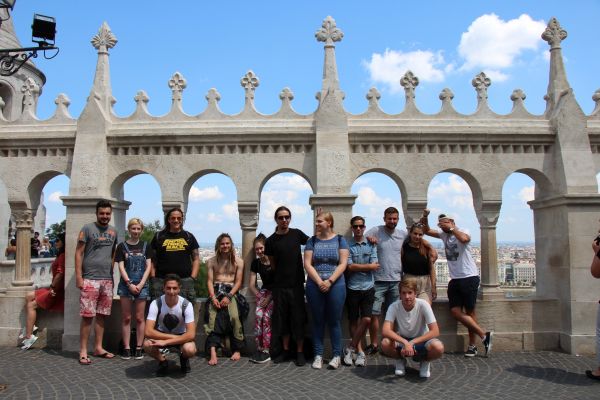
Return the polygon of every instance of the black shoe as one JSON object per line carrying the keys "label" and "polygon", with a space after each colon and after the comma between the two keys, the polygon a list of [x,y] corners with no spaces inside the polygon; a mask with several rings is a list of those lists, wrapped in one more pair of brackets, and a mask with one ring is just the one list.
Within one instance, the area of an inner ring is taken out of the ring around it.
{"label": "black shoe", "polygon": [[251,360],[250,361],[254,363],[261,364],[270,361],[271,359],[268,351],[256,351]]}
{"label": "black shoe", "polygon": [[183,355],[180,355],[179,360],[180,358],[180,364],[181,372],[184,373],[189,373],[191,370],[189,359],[184,357]]}
{"label": "black shoe", "polygon": [[127,360],[131,359],[131,349],[124,349],[120,357],[120,358],[124,360]]}
{"label": "black shoe", "polygon": [[168,373],[168,371],[169,365],[167,360],[165,360],[159,362],[159,366],[156,372],[156,375],[160,377],[166,376]]}
{"label": "black shoe", "polygon": [[491,353],[492,349],[492,342],[493,332],[489,331],[491,332],[486,332],[485,337],[483,340],[483,343],[485,351],[485,356],[487,356]]}
{"label": "black shoe", "polygon": [[365,349],[364,352],[366,355],[370,355],[377,354],[378,352],[378,346],[374,346],[373,344],[369,344]]}
{"label": "black shoe", "polygon": [[141,347],[137,347],[134,354],[134,359],[139,360],[143,359],[143,351]]}
{"label": "black shoe", "polygon": [[478,351],[477,347],[473,345],[469,345],[467,350],[464,354],[465,357],[474,357],[477,355]]}
{"label": "black shoe", "polygon": [[282,351],[277,357],[273,358],[272,362],[273,361],[276,364],[282,363],[288,360],[289,359],[286,351]]}
{"label": "black shoe", "polygon": [[306,365],[306,361],[303,352],[298,352],[296,357],[295,364],[296,366],[301,367]]}

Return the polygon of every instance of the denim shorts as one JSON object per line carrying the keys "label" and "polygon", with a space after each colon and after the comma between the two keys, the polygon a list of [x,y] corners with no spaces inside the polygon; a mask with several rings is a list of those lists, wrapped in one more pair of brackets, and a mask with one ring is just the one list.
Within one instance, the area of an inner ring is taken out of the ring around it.
{"label": "denim shorts", "polygon": [[395,281],[376,281],[374,285],[375,291],[373,306],[372,311],[372,315],[382,315],[383,308],[384,304],[386,308],[390,304],[399,299],[399,288],[398,286],[399,282]]}

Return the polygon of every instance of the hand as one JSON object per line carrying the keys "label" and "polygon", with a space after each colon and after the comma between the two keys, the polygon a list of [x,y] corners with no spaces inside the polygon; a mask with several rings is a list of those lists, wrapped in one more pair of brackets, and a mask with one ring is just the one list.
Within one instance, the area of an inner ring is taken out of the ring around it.
{"label": "hand", "polygon": [[84,285],[84,281],[82,277],[76,277],[76,287],[81,290],[82,290]]}
{"label": "hand", "polygon": [[151,345],[151,346],[156,347],[166,347],[167,345],[166,341],[164,340],[158,340],[150,339],[149,341]]}
{"label": "hand", "polygon": [[139,288],[135,285],[130,283],[128,286],[128,289],[132,294],[137,295],[141,292],[140,291]]}
{"label": "hand", "polygon": [[319,290],[323,293],[327,293],[329,290],[331,286],[331,281],[327,280],[323,281],[322,280],[319,284]]}
{"label": "hand", "polygon": [[231,301],[228,296],[224,296],[222,300],[220,302],[220,307],[224,308],[228,307],[228,306],[231,302]]}
{"label": "hand", "polygon": [[212,304],[215,308],[220,309],[221,307],[221,305],[218,299],[217,298],[213,298],[211,302]]}
{"label": "hand", "polygon": [[411,342],[407,342],[404,346],[401,351],[401,355],[405,357],[411,357],[415,355],[414,345]]}
{"label": "hand", "polygon": [[373,236],[367,236],[366,238],[368,242],[374,245],[375,245],[379,242],[378,241],[377,237]]}
{"label": "hand", "polygon": [[432,289],[432,301],[437,299],[437,291],[436,289]]}
{"label": "hand", "polygon": [[53,297],[57,296],[56,295],[56,291],[55,293],[54,289],[50,289],[50,295]]}
{"label": "hand", "polygon": [[263,297],[259,302],[259,306],[262,308],[264,308],[268,306],[268,305],[271,301],[271,296],[266,296],[268,297]]}

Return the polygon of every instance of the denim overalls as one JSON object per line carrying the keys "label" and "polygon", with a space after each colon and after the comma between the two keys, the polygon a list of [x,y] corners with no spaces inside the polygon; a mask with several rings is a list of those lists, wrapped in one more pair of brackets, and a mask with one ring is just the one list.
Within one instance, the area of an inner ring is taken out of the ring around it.
{"label": "denim overalls", "polygon": [[[145,258],[147,242],[143,242],[143,246],[141,254],[132,254],[126,242],[123,242],[123,246],[127,254],[124,265],[126,273],[133,284],[138,284],[142,279],[146,269],[146,256]],[[146,282],[139,295],[135,296],[129,290],[127,285],[121,276],[121,278],[118,287],[117,294],[122,297],[126,296],[132,299],[149,299],[149,293],[148,282]]]}

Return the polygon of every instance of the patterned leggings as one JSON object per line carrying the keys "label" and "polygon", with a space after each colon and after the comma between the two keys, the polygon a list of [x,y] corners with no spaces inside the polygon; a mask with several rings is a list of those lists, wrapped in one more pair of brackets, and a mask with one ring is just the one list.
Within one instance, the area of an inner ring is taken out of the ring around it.
{"label": "patterned leggings", "polygon": [[255,325],[255,336],[256,346],[259,351],[270,349],[271,335],[271,318],[273,310],[273,301],[271,300],[266,307],[260,307],[259,304],[262,299],[266,297],[272,297],[272,291],[265,289],[261,289],[257,294],[256,298]]}

